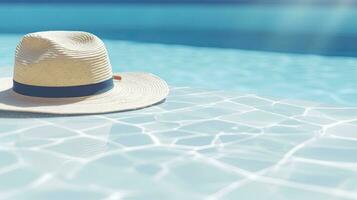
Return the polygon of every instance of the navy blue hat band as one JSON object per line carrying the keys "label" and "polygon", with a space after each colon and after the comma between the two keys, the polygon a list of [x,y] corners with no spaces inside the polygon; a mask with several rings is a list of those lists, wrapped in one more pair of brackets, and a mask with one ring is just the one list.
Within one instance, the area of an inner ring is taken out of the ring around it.
{"label": "navy blue hat band", "polygon": [[113,79],[112,78],[98,83],[86,85],[76,86],[55,87],[37,86],[24,84],[17,82],[13,79],[13,91],[20,94],[28,96],[40,97],[53,98],[78,97],[94,95],[103,93],[110,90],[114,87]]}

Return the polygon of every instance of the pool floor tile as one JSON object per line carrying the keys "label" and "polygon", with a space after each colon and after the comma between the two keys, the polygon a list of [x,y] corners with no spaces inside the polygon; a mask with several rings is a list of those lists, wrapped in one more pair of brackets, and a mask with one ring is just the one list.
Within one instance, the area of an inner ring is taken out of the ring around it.
{"label": "pool floor tile", "polygon": [[45,199],[58,195],[64,198],[107,199],[190,199],[194,200],[243,199],[357,199],[357,180],[355,176],[357,164],[357,116],[355,108],[342,108],[301,101],[290,101],[252,95],[243,95],[237,92],[207,91],[200,89],[171,87],[172,91],[167,102],[148,108],[127,112],[87,116],[42,116],[4,113],[0,118],[0,198],[15,199]]}

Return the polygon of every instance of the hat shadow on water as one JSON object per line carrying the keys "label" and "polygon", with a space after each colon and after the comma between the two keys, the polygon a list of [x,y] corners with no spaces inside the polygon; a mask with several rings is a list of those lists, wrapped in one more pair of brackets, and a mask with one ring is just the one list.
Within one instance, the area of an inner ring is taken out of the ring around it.
{"label": "hat shadow on water", "polygon": [[[0,92],[0,104],[25,108],[30,107],[52,106],[56,106],[76,103],[85,100],[89,98],[89,96],[73,98],[54,98],[50,99],[48,98],[34,97],[26,96],[19,94],[15,93],[12,89],[8,89]],[[17,111],[10,111],[0,110],[0,118],[28,118],[39,117],[37,118],[46,117],[51,117],[72,116],[77,115],[79,116],[84,114],[72,114],[64,115],[40,113],[25,112]],[[22,98],[16,98],[16,96],[17,96]]]}
{"label": "hat shadow on water", "polygon": [[3,104],[11,106],[24,107],[22,108],[31,107],[52,106],[57,106],[62,105],[71,104],[86,100],[87,99],[91,97],[92,96],[87,96],[71,98],[47,98],[35,97],[27,96],[15,93],[12,89],[6,89],[8,90],[1,91],[0,94],[0,104]]}
{"label": "hat shadow on water", "polygon": [[[20,94],[16,94],[12,89],[8,89],[0,92],[0,103],[9,106],[13,106],[25,108],[30,107],[51,106],[71,104],[82,101],[89,97],[67,98],[59,98],[47,99],[36,97],[25,96]],[[39,117],[37,118],[52,117],[75,116],[72,114],[65,115],[61,115],[42,113],[36,113],[16,111],[16,112],[12,111],[0,110],[0,118],[30,118]],[[15,98],[20,95],[22,98]],[[76,114],[79,116],[84,114]]]}
{"label": "hat shadow on water", "polygon": [[[23,108],[30,107],[51,106],[71,104],[78,102],[83,101],[89,98],[90,96],[81,97],[73,98],[54,98],[52,99],[36,97],[25,96],[20,94],[16,94],[12,89],[8,89],[0,92],[0,104],[2,104],[10,106],[23,107]],[[89,114],[58,114],[30,112],[18,111],[14,111],[0,110],[0,119],[3,118],[53,118],[57,117],[76,116],[99,115],[95,113]],[[129,110],[108,112],[107,114],[125,112],[143,109],[141,108],[134,108]],[[166,98],[154,104],[146,106],[148,107],[158,105],[165,102]],[[21,95],[21,97],[14,100],[13,96]]]}

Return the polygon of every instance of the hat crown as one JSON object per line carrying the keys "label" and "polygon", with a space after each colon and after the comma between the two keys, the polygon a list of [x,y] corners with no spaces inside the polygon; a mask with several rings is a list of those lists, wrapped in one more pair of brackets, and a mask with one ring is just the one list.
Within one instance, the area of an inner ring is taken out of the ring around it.
{"label": "hat crown", "polygon": [[92,34],[86,32],[72,31],[47,31],[43,32],[30,33],[24,36],[16,48],[14,72],[14,81],[24,84],[37,86],[54,87],[60,87],[73,86],[88,85],[101,82],[112,78],[112,71],[111,66],[105,45],[99,38]]}

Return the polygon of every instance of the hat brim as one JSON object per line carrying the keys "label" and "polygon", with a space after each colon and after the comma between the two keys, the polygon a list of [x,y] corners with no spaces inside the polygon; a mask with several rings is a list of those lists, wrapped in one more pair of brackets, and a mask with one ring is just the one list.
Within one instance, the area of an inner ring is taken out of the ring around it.
{"label": "hat brim", "polygon": [[12,78],[0,78],[0,110],[7,111],[38,113],[57,114],[69,115],[72,114],[95,114],[117,112],[139,109],[153,105],[163,101],[167,97],[169,90],[167,83],[163,80],[153,74],[145,73],[128,72],[126,73],[119,73],[122,79],[119,81],[114,79],[114,87],[109,91],[102,94],[90,96],[69,98],[48,98],[25,96],[17,93],[12,90],[12,86],[13,82]]}

